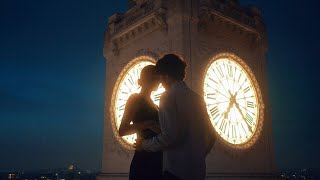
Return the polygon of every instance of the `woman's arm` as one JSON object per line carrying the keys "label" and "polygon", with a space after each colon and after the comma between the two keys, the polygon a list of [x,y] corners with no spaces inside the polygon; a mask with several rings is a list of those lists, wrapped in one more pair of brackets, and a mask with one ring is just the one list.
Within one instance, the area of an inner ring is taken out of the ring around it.
{"label": "woman's arm", "polygon": [[133,134],[136,132],[135,127],[131,125],[134,125],[129,123],[132,121],[132,118],[135,113],[137,108],[136,109],[137,103],[137,96],[134,94],[130,96],[125,106],[124,114],[123,115],[119,129],[119,135],[122,136]]}
{"label": "woman's arm", "polygon": [[130,135],[147,128],[154,126],[154,122],[150,120],[148,122],[148,120],[137,123],[130,124],[130,123],[132,120],[133,115],[136,113],[137,109],[137,104],[138,106],[137,99],[137,95],[131,95],[128,100],[125,107],[124,113],[119,129],[119,135],[122,136]]}

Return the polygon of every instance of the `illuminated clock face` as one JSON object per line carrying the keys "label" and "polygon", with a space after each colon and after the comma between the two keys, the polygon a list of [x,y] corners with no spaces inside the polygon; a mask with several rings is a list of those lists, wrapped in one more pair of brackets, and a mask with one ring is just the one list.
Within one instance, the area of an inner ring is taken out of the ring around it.
{"label": "illuminated clock face", "polygon": [[223,54],[217,56],[211,63],[208,68],[205,76],[204,85],[204,97],[212,124],[217,132],[222,138],[224,140],[232,146],[241,147],[250,142],[252,145],[260,131],[263,119],[262,116],[262,107],[263,109],[261,94],[256,80],[248,66],[239,58],[233,55]]}
{"label": "illuminated clock face", "polygon": [[[125,67],[123,71],[119,77],[115,88],[113,94],[112,103],[113,103],[111,111],[113,115],[112,120],[113,127],[116,135],[121,144],[130,149],[132,149],[132,144],[135,143],[136,134],[120,137],[119,138],[118,131],[122,119],[127,101],[130,96],[134,93],[139,93],[141,89],[138,84],[138,80],[140,76],[141,71],[145,66],[153,64],[153,59],[146,57],[141,57],[141,58],[134,60]],[[159,101],[161,95],[165,90],[161,84],[160,85],[157,91],[152,92],[151,97],[154,103],[159,106]]]}

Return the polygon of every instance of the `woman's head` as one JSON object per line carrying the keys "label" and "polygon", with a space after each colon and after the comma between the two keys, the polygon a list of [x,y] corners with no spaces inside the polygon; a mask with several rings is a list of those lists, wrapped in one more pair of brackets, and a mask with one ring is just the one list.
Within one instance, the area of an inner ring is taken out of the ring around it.
{"label": "woman's head", "polygon": [[160,82],[159,80],[159,76],[157,75],[156,70],[154,65],[146,65],[142,70],[140,74],[140,80],[139,78],[138,83],[141,87],[152,91],[157,90],[158,87]]}

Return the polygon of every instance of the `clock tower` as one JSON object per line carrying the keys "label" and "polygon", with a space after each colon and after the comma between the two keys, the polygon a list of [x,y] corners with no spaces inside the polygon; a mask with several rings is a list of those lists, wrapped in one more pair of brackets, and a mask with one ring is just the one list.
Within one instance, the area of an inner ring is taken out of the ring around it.
{"label": "clock tower", "polygon": [[[172,53],[179,55],[187,62],[186,84],[204,98],[211,121],[219,136],[218,140],[206,159],[207,169],[207,179],[219,179],[223,178],[234,179],[273,179],[274,161],[270,109],[266,73],[266,62],[267,40],[266,28],[262,20],[261,13],[257,7],[251,6],[241,6],[238,0],[128,0],[128,12],[115,14],[109,17],[107,30],[105,34],[104,55],[106,59],[106,80],[103,155],[101,173],[96,178],[115,180],[128,179],[129,168],[134,151],[132,145],[135,135],[120,137],[118,131],[126,101],[130,95],[140,90],[137,82],[141,69],[146,65],[154,63],[165,54]],[[164,89],[159,86],[159,90],[151,96],[156,104]]]}

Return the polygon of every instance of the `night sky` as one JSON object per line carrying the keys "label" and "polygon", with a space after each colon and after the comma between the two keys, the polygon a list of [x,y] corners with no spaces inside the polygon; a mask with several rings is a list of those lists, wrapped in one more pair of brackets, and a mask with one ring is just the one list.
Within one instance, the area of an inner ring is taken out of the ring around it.
{"label": "night sky", "polygon": [[[100,170],[102,155],[105,71],[105,61],[102,53],[104,34],[108,17],[116,12],[124,12],[127,6],[127,0],[110,1],[106,0],[67,0],[44,1],[40,0],[1,0],[0,5],[0,169],[19,168],[31,170],[65,167],[72,163],[84,169]],[[287,0],[275,1],[241,0],[242,4],[254,4],[261,8],[268,29],[269,47],[267,56],[268,80],[272,112],[273,136],[277,166],[281,168],[320,168],[320,104],[319,71],[320,59],[317,55],[320,51],[320,30],[317,0],[303,1]]]}

